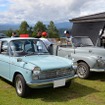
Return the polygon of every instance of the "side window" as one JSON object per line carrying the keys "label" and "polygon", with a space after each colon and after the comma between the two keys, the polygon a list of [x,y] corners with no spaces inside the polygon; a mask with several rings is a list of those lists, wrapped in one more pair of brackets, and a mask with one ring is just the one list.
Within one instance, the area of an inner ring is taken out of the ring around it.
{"label": "side window", "polygon": [[7,41],[3,41],[1,44],[1,53],[5,55],[8,55],[8,42]]}
{"label": "side window", "polygon": [[48,51],[42,41],[37,41],[36,46],[38,47],[36,47],[38,52],[44,53],[42,52],[48,52]]}

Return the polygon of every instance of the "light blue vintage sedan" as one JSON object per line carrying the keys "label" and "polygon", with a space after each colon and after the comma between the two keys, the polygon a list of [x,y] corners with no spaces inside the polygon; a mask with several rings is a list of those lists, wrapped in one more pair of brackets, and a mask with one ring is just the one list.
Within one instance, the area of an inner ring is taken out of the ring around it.
{"label": "light blue vintage sedan", "polygon": [[29,87],[32,88],[46,87],[53,86],[54,88],[58,87],[63,86],[67,87],[70,86],[71,80],[72,79],[78,76],[75,73],[76,64],[71,60],[64,58],[52,55],[50,55],[46,48],[44,44],[41,40],[33,38],[2,38],[4,39],[0,39],[0,77],[2,77],[13,83],[16,89],[18,96],[23,97],[27,96],[29,89]]}

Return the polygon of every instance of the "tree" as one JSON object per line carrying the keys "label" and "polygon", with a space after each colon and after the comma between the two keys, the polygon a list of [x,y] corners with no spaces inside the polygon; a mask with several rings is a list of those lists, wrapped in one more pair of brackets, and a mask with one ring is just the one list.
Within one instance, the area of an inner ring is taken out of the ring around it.
{"label": "tree", "polygon": [[19,34],[28,34],[29,32],[29,26],[27,22],[25,21],[23,21],[20,26],[19,30]]}
{"label": "tree", "polygon": [[40,21],[38,21],[35,25],[33,29],[33,37],[36,37],[38,31],[41,31],[42,32],[47,30],[46,25],[42,24],[44,23]]}
{"label": "tree", "polygon": [[13,31],[14,30],[10,29],[6,31],[5,34],[10,37],[11,37]]}
{"label": "tree", "polygon": [[51,38],[59,38],[59,33],[53,21],[50,21],[50,24],[48,26],[48,37]]}
{"label": "tree", "polygon": [[30,25],[28,32],[30,37],[32,37],[33,29],[32,25],[31,27]]}

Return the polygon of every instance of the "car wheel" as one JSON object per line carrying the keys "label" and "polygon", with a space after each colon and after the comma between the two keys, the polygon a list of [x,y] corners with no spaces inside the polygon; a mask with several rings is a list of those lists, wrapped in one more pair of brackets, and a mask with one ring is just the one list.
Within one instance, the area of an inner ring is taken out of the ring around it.
{"label": "car wheel", "polygon": [[90,73],[90,69],[88,65],[84,62],[80,62],[79,64],[78,62],[77,73],[79,77],[80,78],[84,79],[88,78]]}
{"label": "car wheel", "polygon": [[26,97],[28,93],[28,88],[24,79],[22,75],[18,74],[17,76],[16,74],[15,81],[15,85],[16,91],[18,96],[22,97]]}

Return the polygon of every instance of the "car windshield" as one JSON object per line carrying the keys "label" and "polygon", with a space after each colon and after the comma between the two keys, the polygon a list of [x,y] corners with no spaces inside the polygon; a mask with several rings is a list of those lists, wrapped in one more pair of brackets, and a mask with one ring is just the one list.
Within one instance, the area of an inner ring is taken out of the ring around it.
{"label": "car windshield", "polygon": [[35,39],[21,39],[17,40],[14,40],[10,42],[10,51],[12,56],[17,56],[15,57],[20,56],[27,56],[34,55],[39,54],[37,55],[42,54],[49,54],[47,49],[43,43],[42,41]]}
{"label": "car windshield", "polygon": [[83,47],[90,46],[94,46],[93,43],[90,38],[86,37],[76,37],[72,38],[72,41],[75,47]]}

